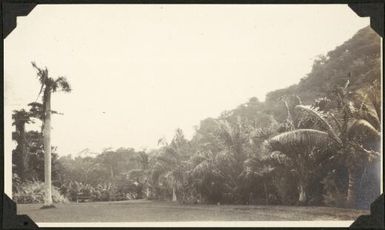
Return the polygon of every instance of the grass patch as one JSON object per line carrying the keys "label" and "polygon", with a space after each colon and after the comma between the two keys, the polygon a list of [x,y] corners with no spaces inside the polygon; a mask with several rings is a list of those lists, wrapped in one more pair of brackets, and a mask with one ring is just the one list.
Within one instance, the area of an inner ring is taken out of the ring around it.
{"label": "grass patch", "polygon": [[62,204],[55,204],[56,208],[52,209],[41,209],[41,204],[17,204],[18,214],[25,214],[29,216],[36,222],[130,222],[173,221],[271,221],[330,220],[355,220],[359,215],[368,215],[370,211],[323,207],[274,206],[238,205],[182,205],[170,202],[148,201],[136,201],[74,203]]}

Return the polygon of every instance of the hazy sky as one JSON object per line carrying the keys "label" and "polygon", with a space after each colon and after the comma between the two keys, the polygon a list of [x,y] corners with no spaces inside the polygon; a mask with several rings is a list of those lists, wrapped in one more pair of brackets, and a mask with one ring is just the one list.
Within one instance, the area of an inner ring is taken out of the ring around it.
{"label": "hazy sky", "polygon": [[345,5],[171,5],[39,5],[26,17],[18,18],[18,27],[5,39],[5,128],[7,152],[11,149],[11,114],[12,109],[26,108],[28,103],[35,100],[39,90],[39,83],[30,62],[34,61],[41,67],[47,66],[51,77],[66,76],[72,85],[73,91],[69,94],[58,93],[53,95],[51,108],[65,114],[53,116],[52,144],[58,147],[59,155],[76,153],[87,147],[97,152],[106,147],[120,147],[149,148],[156,147],[158,138],[171,139],[176,128],[182,128],[188,138],[192,136],[195,126],[204,118],[218,116],[222,111],[234,108],[255,95],[262,101],[267,92],[296,83],[310,71],[314,58],[320,54],[325,54],[348,39],[356,32],[369,24],[369,18],[360,18]]}

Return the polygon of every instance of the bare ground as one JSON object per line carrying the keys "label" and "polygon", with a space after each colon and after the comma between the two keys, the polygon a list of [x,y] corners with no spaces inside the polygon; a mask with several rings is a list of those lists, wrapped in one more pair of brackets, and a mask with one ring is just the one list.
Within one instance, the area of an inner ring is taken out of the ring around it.
{"label": "bare ground", "polygon": [[317,220],[353,220],[362,215],[368,215],[370,211],[362,210],[356,210],[326,207],[272,206],[248,205],[181,205],[177,203],[139,200],[133,201],[107,202],[72,203],[64,204],[55,204],[56,208],[50,209],[40,209],[41,204],[17,204],[18,214],[26,214],[32,218],[35,222],[130,222],[173,221],[280,221],[299,221],[304,220],[308,221]]}

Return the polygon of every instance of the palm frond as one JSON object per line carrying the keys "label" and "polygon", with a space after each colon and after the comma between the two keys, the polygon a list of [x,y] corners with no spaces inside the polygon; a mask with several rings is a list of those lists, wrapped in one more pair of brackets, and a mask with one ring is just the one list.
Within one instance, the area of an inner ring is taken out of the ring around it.
{"label": "palm frond", "polygon": [[381,92],[381,85],[380,85],[378,80],[375,80],[370,88],[369,93],[369,99],[376,113],[378,121],[379,120],[381,119]]}
{"label": "palm frond", "polygon": [[329,98],[325,97],[321,97],[316,99],[315,100],[313,104],[313,107],[316,107],[320,109],[321,110],[325,110],[326,106],[332,101]]}
{"label": "palm frond", "polygon": [[369,122],[372,126],[378,130],[379,130],[381,125],[380,122],[379,117],[378,119],[377,113],[374,108],[369,108],[368,106],[364,105],[357,111],[356,116],[357,119],[364,119]]}
{"label": "palm frond", "polygon": [[48,77],[48,70],[47,68],[43,69],[37,66],[35,62],[31,62],[32,66],[37,70],[37,75],[39,79],[39,80],[43,85],[45,82],[45,81]]}
{"label": "palm frond", "polygon": [[236,161],[235,160],[235,159],[232,153],[233,152],[231,152],[224,150],[222,151],[217,154],[216,153],[215,160],[217,162],[224,162],[228,164],[228,163]]}
{"label": "palm frond", "polygon": [[204,160],[194,167],[191,171],[192,176],[197,177],[204,177],[202,176],[206,175],[210,174],[212,168],[209,161],[208,160]]}
{"label": "palm frond", "polygon": [[375,158],[381,157],[381,154],[379,152],[372,150],[365,149],[362,145],[359,144],[354,142],[350,142],[351,145],[355,148],[367,154],[372,157],[376,157]]}
{"label": "palm frond", "polygon": [[280,151],[273,151],[270,155],[270,160],[274,160],[278,162],[280,164],[282,164],[288,161],[288,157]]}
{"label": "palm frond", "polygon": [[[40,96],[46,86],[46,81],[48,78],[48,70],[47,68],[43,69],[39,68],[36,64],[35,62],[31,62],[32,66],[37,70],[37,75],[41,85],[37,98]],[[37,99],[36,100],[37,102]]]}
{"label": "palm frond", "polygon": [[31,121],[30,116],[31,118],[31,114],[26,111],[23,109],[21,110],[14,110],[12,115],[12,119],[15,121],[11,124],[14,125],[24,123],[30,123]]}
{"label": "palm frond", "polygon": [[380,138],[381,136],[380,132],[367,121],[362,119],[358,119],[360,120],[355,120],[352,125],[348,128],[348,135],[351,137],[358,135],[365,135],[366,133],[366,136],[376,138]]}
{"label": "palm frond", "polygon": [[68,81],[65,77],[60,77],[55,80],[55,87],[59,87],[62,91],[66,92],[70,92],[71,91],[71,87]]}
{"label": "palm frond", "polygon": [[287,101],[285,100],[282,101],[284,102],[287,112],[287,117],[286,122],[288,125],[290,130],[291,130],[295,129],[293,117],[291,113],[290,108]]}
{"label": "palm frond", "polygon": [[160,145],[165,146],[169,145],[168,144],[167,141],[165,137],[161,137],[163,138],[158,139],[157,145],[160,146]]}
{"label": "palm frond", "polygon": [[343,132],[342,121],[341,121],[332,113],[330,113],[330,117],[332,118],[335,123],[337,127],[340,132]]}
{"label": "palm frond", "polygon": [[273,151],[275,150],[277,151],[286,152],[289,148],[301,146],[307,147],[312,146],[319,146],[323,145],[328,142],[329,135],[325,132],[311,129],[297,129],[299,130],[290,131],[283,133],[273,137],[268,141]]}
{"label": "palm frond", "polygon": [[250,137],[253,139],[259,139],[264,140],[271,136],[274,131],[271,127],[265,127],[261,128],[258,128],[250,132]]}
{"label": "palm frond", "polygon": [[315,108],[307,106],[302,105],[298,105],[294,108],[296,109],[307,113],[319,120],[325,127],[328,131],[328,132],[334,140],[340,144],[342,143],[341,139],[338,136],[334,130],[331,126],[326,119],[326,116],[320,111],[319,111]]}

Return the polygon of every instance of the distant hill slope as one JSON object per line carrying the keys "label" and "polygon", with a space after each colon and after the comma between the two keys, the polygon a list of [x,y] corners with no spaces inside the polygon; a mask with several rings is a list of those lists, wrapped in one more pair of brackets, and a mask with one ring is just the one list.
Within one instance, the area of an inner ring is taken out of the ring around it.
{"label": "distant hill slope", "polygon": [[381,56],[381,41],[379,36],[368,26],[360,30],[350,39],[334,49],[333,51],[328,52],[326,56],[320,56],[314,63],[311,72],[301,79],[299,83],[286,88],[273,91],[266,95],[265,109],[277,116],[279,121],[284,115],[279,114],[281,103],[277,103],[280,97],[287,95],[298,95],[304,104],[308,104],[312,103],[314,99],[328,95],[336,86],[342,86],[349,77],[351,90],[356,90],[367,86],[377,79],[380,80]]}

